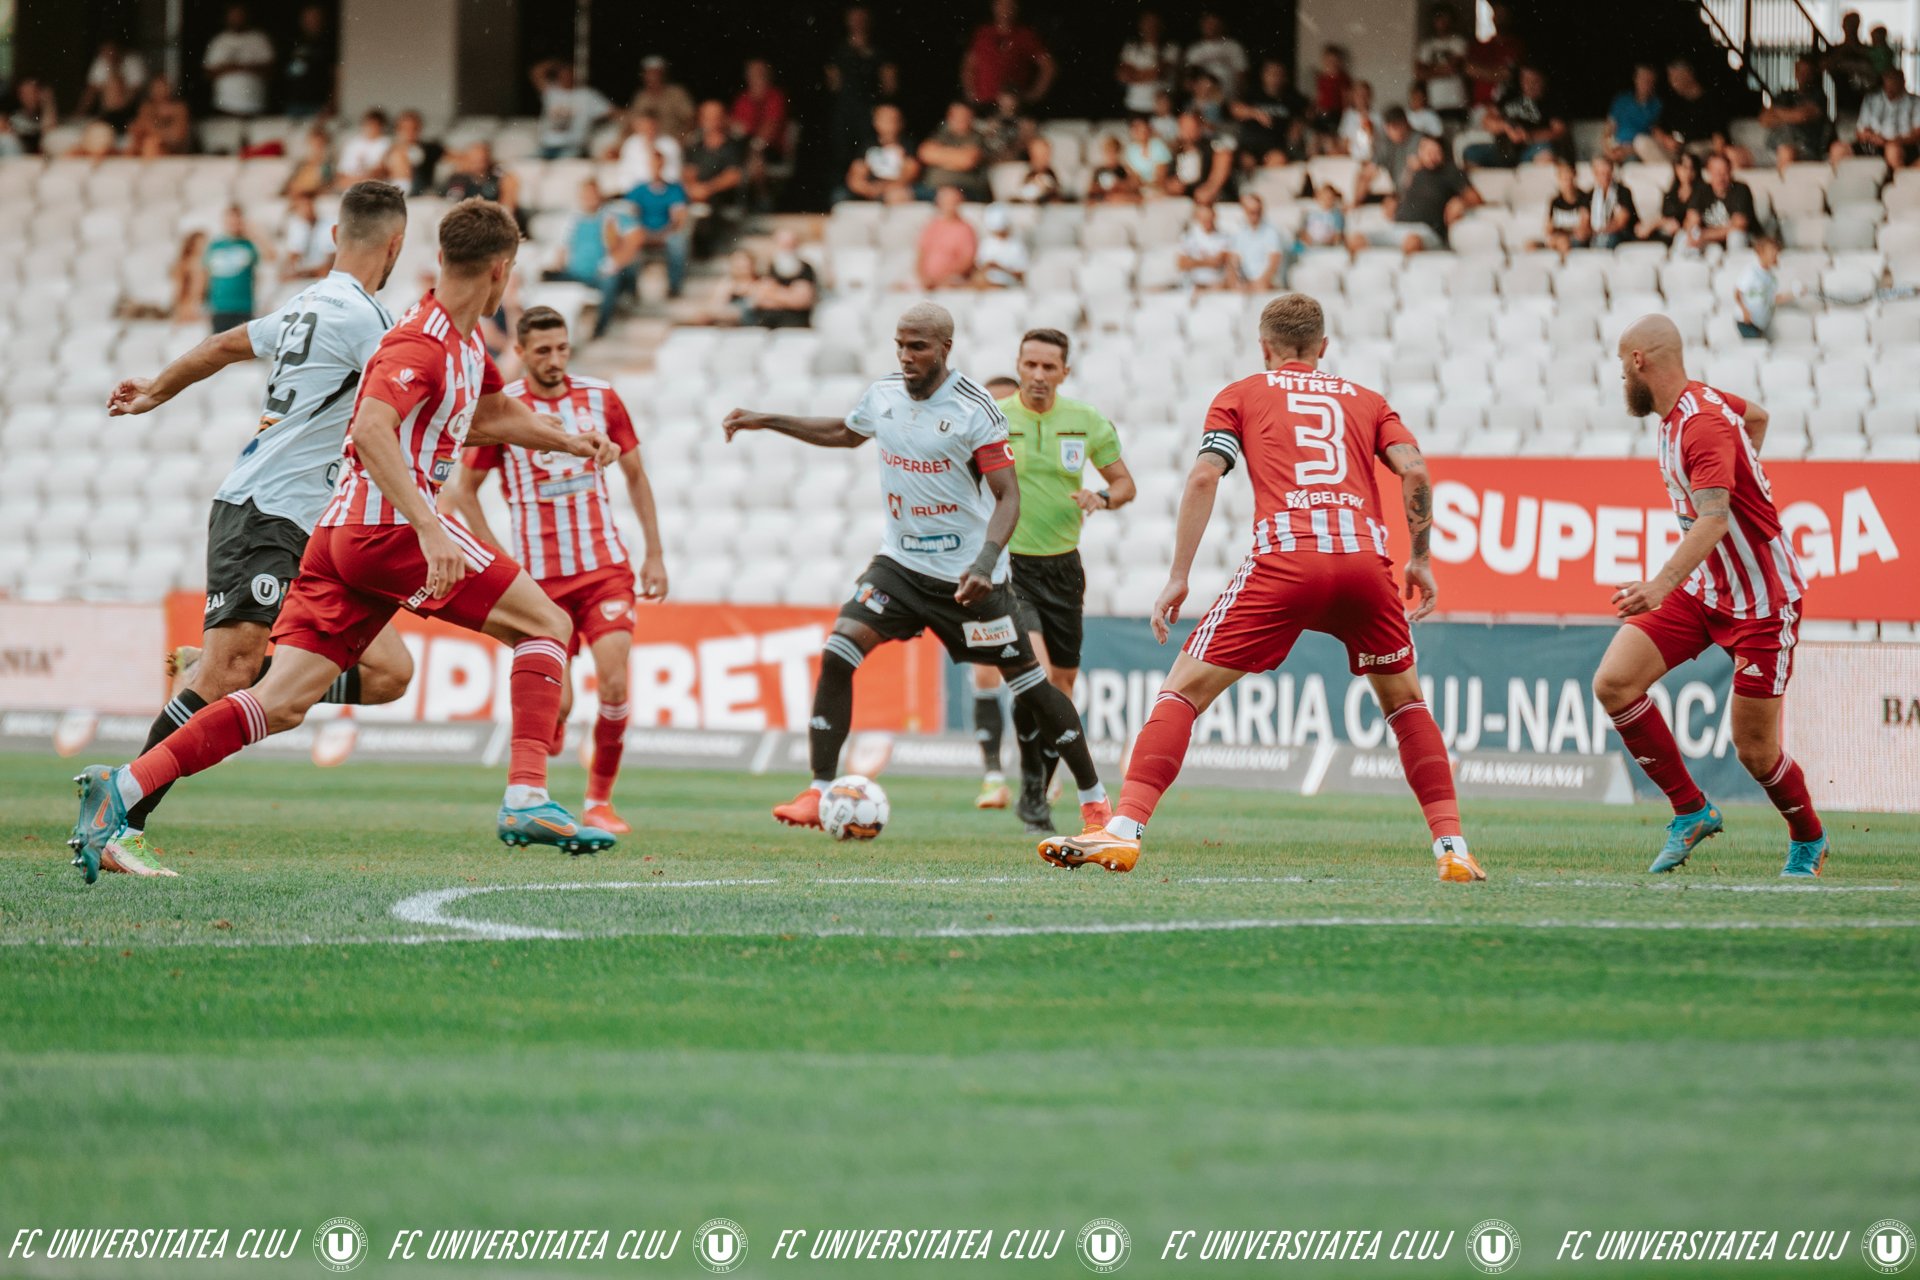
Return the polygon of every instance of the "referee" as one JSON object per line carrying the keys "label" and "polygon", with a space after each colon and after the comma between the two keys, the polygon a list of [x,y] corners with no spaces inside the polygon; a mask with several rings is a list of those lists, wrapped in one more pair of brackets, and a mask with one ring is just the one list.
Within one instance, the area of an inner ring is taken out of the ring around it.
{"label": "referee", "polygon": [[[1071,697],[1081,658],[1085,579],[1078,548],[1083,520],[1092,512],[1117,509],[1136,497],[1136,485],[1124,461],[1114,425],[1093,406],[1056,394],[1069,373],[1070,337],[1055,329],[1033,329],[1023,335],[1017,361],[1018,393],[998,402],[1006,419],[1021,497],[1021,516],[1010,543],[1012,583],[1021,625],[1028,632],[1053,684]],[[1054,830],[1047,790],[1058,757],[1040,747],[1040,727],[1017,701],[1012,712],[1021,758],[1021,789],[1016,811],[1030,833]],[[997,671],[976,666],[975,704],[978,729],[985,708],[990,725],[998,723]],[[994,773],[998,760],[993,760],[978,803],[983,808],[1005,807],[1007,789]],[[1100,474],[1102,487],[1090,490],[1081,483],[1089,464]]]}

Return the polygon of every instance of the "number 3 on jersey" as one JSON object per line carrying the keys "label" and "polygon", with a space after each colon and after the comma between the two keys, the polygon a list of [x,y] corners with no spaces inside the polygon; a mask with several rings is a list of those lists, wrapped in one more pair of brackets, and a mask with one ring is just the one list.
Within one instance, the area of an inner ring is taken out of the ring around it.
{"label": "number 3 on jersey", "polygon": [[1311,457],[1294,465],[1295,486],[1337,485],[1346,478],[1348,463],[1344,440],[1345,417],[1340,404],[1329,396],[1291,391],[1287,397],[1287,411],[1299,420],[1294,426],[1296,444]]}

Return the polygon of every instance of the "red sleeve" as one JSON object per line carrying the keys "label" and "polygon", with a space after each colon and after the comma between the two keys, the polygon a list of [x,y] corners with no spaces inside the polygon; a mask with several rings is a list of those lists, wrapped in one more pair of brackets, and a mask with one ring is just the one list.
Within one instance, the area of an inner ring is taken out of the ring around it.
{"label": "red sleeve", "polygon": [[369,362],[362,381],[362,395],[387,403],[403,418],[422,401],[440,394],[445,365],[442,345],[417,333],[410,333],[384,339]]}
{"label": "red sleeve", "polygon": [[629,415],[620,397],[609,390],[605,398],[605,414],[609,439],[614,442],[623,455],[639,447],[639,441]]}
{"label": "red sleeve", "polygon": [[1389,448],[1396,444],[1407,444],[1418,448],[1417,439],[1392,408],[1381,398],[1376,407],[1376,456],[1384,459]]}
{"label": "red sleeve", "polygon": [[490,353],[483,351],[483,371],[481,381],[480,394],[485,395],[500,392],[504,387],[505,383]]}
{"label": "red sleeve", "polygon": [[466,448],[462,457],[463,465],[470,470],[482,472],[496,469],[503,465],[504,457],[503,446],[495,444],[480,446]]}
{"label": "red sleeve", "polygon": [[1203,426],[1203,433],[1211,433],[1217,430],[1226,431],[1237,437],[1241,436],[1241,409],[1235,387],[1230,386],[1217,393],[1210,405]]}
{"label": "red sleeve", "polygon": [[1748,402],[1745,398],[1730,392],[1722,391],[1716,391],[1734,414],[1744,418],[1748,409]]}
{"label": "red sleeve", "polygon": [[1001,440],[977,448],[973,454],[974,463],[981,474],[1013,466],[1015,461],[1009,441]]}
{"label": "red sleeve", "polygon": [[1699,412],[1687,419],[1681,430],[1681,457],[1691,491],[1716,488],[1732,490],[1735,482],[1735,446],[1734,431],[1728,420],[1717,412]]}

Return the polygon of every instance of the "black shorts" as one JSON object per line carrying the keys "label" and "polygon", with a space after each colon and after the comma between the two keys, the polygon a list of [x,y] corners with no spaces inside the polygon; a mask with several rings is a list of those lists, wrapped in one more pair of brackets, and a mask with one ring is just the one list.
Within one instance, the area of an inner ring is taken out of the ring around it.
{"label": "black shorts", "polygon": [[844,604],[838,616],[868,626],[888,640],[908,640],[929,629],[940,639],[955,662],[1019,669],[1036,662],[1026,630],[1016,618],[1017,603],[1008,585],[998,583],[984,599],[969,608],[953,600],[957,584],[915,572],[883,556],[875,558],[861,575],[853,596]]}
{"label": "black shorts", "polygon": [[1084,602],[1086,579],[1078,550],[1054,556],[1011,556],[1011,582],[1023,631],[1040,633],[1051,665],[1060,668],[1078,669],[1082,655]]}
{"label": "black shorts", "polygon": [[251,500],[239,505],[216,499],[212,504],[209,522],[204,629],[244,622],[271,624],[277,617],[288,586],[295,577],[310,534],[294,521],[260,512]]}

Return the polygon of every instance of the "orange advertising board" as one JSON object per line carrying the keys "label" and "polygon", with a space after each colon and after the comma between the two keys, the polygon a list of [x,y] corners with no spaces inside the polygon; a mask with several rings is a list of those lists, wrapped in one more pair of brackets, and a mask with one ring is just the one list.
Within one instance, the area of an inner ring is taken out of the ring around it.
{"label": "orange advertising board", "polygon": [[[641,606],[630,670],[631,724],[740,731],[806,729],[820,652],[836,616],[833,610],[802,607],[667,603]],[[393,705],[354,709],[358,719],[439,721],[506,718],[510,650],[483,636],[401,611],[395,622],[415,659],[415,675],[405,696]],[[862,666],[856,681],[854,728],[937,733],[944,727],[941,679],[944,661],[939,643],[924,636],[912,643],[883,645]],[[167,603],[169,645],[198,643],[205,600],[199,594],[178,592]],[[575,662],[576,720],[593,710],[591,660]]]}
{"label": "orange advertising board", "polygon": [[[1682,536],[1653,459],[1433,458],[1429,461],[1434,483],[1433,555],[1442,612],[1504,615],[1611,616],[1610,595],[1618,584],[1651,578]],[[1856,621],[1920,621],[1920,463],[1774,461],[1764,466],[1782,522],[1810,582],[1803,617]],[[1397,518],[1399,483],[1383,473],[1380,490],[1395,536],[1393,555],[1405,555],[1404,525]]]}

